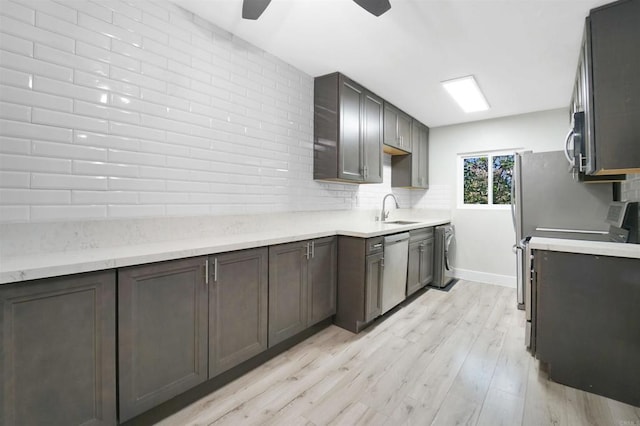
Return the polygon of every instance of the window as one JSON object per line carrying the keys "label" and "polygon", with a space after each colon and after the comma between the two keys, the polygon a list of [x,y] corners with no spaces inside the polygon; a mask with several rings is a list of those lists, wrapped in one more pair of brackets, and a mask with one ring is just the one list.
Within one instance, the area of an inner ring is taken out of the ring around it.
{"label": "window", "polygon": [[503,206],[511,204],[511,190],[514,160],[514,155],[510,153],[488,153],[486,154],[460,155],[460,162],[461,176],[460,180],[461,206]]}

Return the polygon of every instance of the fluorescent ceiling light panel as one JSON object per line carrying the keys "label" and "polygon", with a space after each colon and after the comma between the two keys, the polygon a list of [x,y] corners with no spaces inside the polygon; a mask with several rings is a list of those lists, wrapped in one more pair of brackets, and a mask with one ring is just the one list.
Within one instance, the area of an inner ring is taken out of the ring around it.
{"label": "fluorescent ceiling light panel", "polygon": [[489,110],[489,106],[484,96],[476,82],[473,76],[468,76],[441,82],[441,83],[448,92],[466,113]]}

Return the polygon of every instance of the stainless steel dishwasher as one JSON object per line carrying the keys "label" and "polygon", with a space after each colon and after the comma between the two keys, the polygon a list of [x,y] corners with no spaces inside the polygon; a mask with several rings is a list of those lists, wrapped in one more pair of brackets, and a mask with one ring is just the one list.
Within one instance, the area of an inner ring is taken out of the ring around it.
{"label": "stainless steel dishwasher", "polygon": [[384,237],[384,265],[382,287],[382,298],[381,309],[383,314],[390,310],[405,299],[406,295],[406,288],[408,255],[409,233],[402,233]]}

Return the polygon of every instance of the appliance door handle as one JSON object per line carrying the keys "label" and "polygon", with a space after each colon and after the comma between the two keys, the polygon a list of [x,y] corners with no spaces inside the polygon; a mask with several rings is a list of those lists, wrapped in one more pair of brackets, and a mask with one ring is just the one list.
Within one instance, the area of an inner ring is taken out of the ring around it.
{"label": "appliance door handle", "polygon": [[451,269],[449,261],[449,249],[451,241],[453,237],[453,234],[449,234],[446,238],[445,243],[444,256],[445,266],[446,270],[450,271]]}
{"label": "appliance door handle", "polygon": [[569,145],[570,141],[572,141],[574,134],[574,129],[570,129],[567,135],[565,140],[565,144],[564,153],[567,160],[571,167],[575,167],[575,160],[571,155],[569,151]]}

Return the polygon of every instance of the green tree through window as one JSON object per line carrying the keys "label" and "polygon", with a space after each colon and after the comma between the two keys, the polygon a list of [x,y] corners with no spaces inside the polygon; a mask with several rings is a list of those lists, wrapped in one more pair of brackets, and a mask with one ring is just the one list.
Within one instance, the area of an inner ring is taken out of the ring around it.
{"label": "green tree through window", "polygon": [[466,205],[507,205],[511,203],[511,191],[514,161],[514,154],[500,154],[498,155],[486,154],[463,157],[463,203]]}

